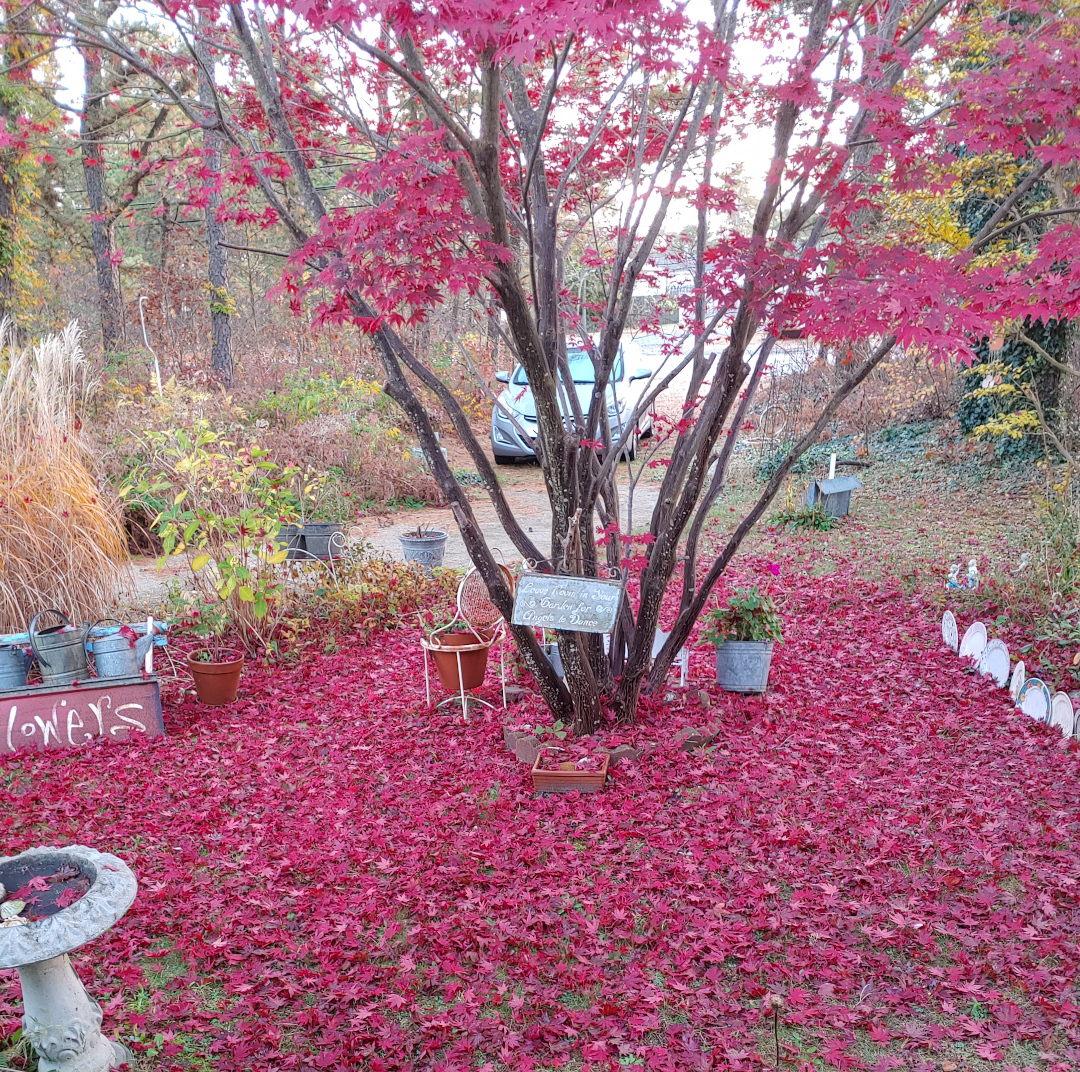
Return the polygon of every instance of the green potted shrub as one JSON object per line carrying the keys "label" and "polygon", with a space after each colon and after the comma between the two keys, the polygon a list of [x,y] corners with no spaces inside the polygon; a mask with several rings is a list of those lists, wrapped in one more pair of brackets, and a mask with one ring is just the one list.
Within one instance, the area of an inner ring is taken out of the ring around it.
{"label": "green potted shrub", "polygon": [[766,691],[774,643],[782,641],[782,621],[773,598],[755,587],[739,588],[727,599],[726,604],[710,611],[705,620],[706,627],[701,643],[716,646],[717,683],[726,691],[745,693],[762,693]]}

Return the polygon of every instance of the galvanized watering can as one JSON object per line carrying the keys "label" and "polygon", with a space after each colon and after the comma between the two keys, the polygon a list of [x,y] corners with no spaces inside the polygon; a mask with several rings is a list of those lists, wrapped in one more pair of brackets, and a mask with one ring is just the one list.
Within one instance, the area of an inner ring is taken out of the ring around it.
{"label": "galvanized watering can", "polygon": [[16,688],[22,688],[26,686],[27,673],[32,659],[30,652],[25,648],[13,645],[0,647],[0,691]]}
{"label": "galvanized watering can", "polygon": [[[28,630],[31,646],[40,668],[44,685],[58,685],[69,684],[89,677],[85,646],[90,624],[86,623],[75,627],[63,613],[55,609],[40,611],[31,622]],[[39,620],[45,614],[53,614],[61,619],[61,624],[41,630],[35,629]]]}
{"label": "galvanized watering can", "polygon": [[116,622],[120,628],[92,640],[91,647],[98,678],[138,675],[154,639],[152,631],[136,639],[132,630],[116,618],[98,620],[91,629],[91,634],[97,626],[107,622]]}

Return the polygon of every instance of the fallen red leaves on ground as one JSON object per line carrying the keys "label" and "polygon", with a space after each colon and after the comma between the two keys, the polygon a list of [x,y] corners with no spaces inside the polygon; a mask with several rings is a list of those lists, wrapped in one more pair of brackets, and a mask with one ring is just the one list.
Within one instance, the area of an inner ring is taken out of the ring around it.
{"label": "fallen red leaves on ground", "polygon": [[[457,710],[426,710],[420,646],[405,633],[386,634],[284,670],[249,669],[238,705],[218,711],[186,701],[167,706],[168,737],[132,746],[99,746],[61,756],[25,754],[1,767],[0,814],[6,851],[73,840],[120,854],[138,874],[140,895],[121,923],[74,958],[105,1010],[107,1030],[158,1039],[157,1066],[245,1070],[552,1068],[572,1059],[587,1068],[746,1069],[772,1064],[772,1018],[761,1010],[766,993],[783,994],[782,1035],[790,1068],[932,1069],[961,1054],[1034,1066],[1037,1052],[1054,1049],[1053,1069],[1080,1065],[1077,995],[1080,861],[1076,747],[1013,711],[1007,693],[974,676],[941,645],[937,614],[922,600],[844,569],[819,579],[787,568],[773,587],[784,603],[787,643],[776,651],[769,695],[750,698],[711,693],[711,708],[699,706],[711,653],[695,649],[692,686],[672,702],[646,701],[639,727],[610,735],[647,749],[641,761],[615,767],[603,794],[534,799],[527,769],[503,748],[501,710],[464,725]],[[19,1010],[15,973],[1,973],[0,1031],[14,1030]],[[710,751],[681,752],[677,731],[712,724],[720,733]]]}

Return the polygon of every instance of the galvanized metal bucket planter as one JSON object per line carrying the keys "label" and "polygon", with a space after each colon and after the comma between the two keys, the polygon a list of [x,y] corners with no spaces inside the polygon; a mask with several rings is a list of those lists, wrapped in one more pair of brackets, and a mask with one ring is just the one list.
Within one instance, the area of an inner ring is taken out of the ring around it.
{"label": "galvanized metal bucket planter", "polygon": [[404,535],[399,536],[405,561],[419,563],[429,574],[433,568],[442,566],[448,534],[442,530],[437,530],[419,537]]}
{"label": "galvanized metal bucket planter", "polygon": [[345,549],[344,528],[341,524],[321,522],[307,522],[302,527],[302,545],[306,553],[305,557],[324,560],[340,557]]}
{"label": "galvanized metal bucket planter", "polygon": [[[63,613],[55,609],[47,609],[38,613],[31,622],[28,630],[31,646],[40,668],[44,685],[69,684],[89,677],[85,645],[90,626],[87,622],[76,628]],[[60,625],[52,626],[40,631],[36,629],[39,619],[46,614],[56,615],[62,620]]]}
{"label": "galvanized metal bucket planter", "polygon": [[285,524],[279,528],[276,538],[277,548],[287,550],[287,560],[292,561],[301,559],[305,557],[304,551],[303,530],[302,526],[294,524]]}
{"label": "galvanized metal bucket planter", "polygon": [[[94,638],[91,645],[97,677],[102,678],[138,675],[153,641],[153,632],[134,640],[118,631]],[[101,619],[91,627],[91,634],[96,626],[109,622],[117,622],[122,628],[124,624],[117,619]]]}
{"label": "galvanized metal bucket planter", "polygon": [[852,492],[861,489],[862,483],[854,476],[846,476],[814,481],[808,485],[804,503],[810,508],[821,507],[826,516],[837,518],[846,516],[850,513]]}
{"label": "galvanized metal bucket planter", "polygon": [[327,560],[341,557],[345,549],[346,543],[343,525],[329,522],[308,522],[303,524],[292,524],[282,525],[278,531],[276,541],[278,548],[287,550],[286,560],[291,561]]}
{"label": "galvanized metal bucket planter", "polygon": [[742,693],[765,693],[767,686],[774,644],[770,641],[728,641],[716,647],[717,682],[724,691]]}
{"label": "galvanized metal bucket planter", "polygon": [[17,646],[2,646],[0,650],[0,692],[8,689],[25,687],[28,672],[32,659],[30,652],[25,648]]}

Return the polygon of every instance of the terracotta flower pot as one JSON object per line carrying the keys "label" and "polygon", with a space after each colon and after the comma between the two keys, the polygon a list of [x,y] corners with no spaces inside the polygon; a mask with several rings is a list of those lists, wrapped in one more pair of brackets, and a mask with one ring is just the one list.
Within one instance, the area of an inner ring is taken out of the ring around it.
{"label": "terracotta flower pot", "polygon": [[206,705],[217,706],[229,704],[235,701],[242,669],[244,664],[244,656],[240,655],[226,661],[218,662],[200,661],[194,657],[201,653],[197,652],[188,655],[188,667],[194,680],[199,700]]}
{"label": "terracotta flower pot", "polygon": [[[472,689],[483,685],[490,647],[490,642],[478,642],[476,634],[469,632],[439,633],[431,638],[431,651],[441,683],[447,691],[458,692],[462,689]],[[458,674],[458,659],[462,668],[460,681]]]}

